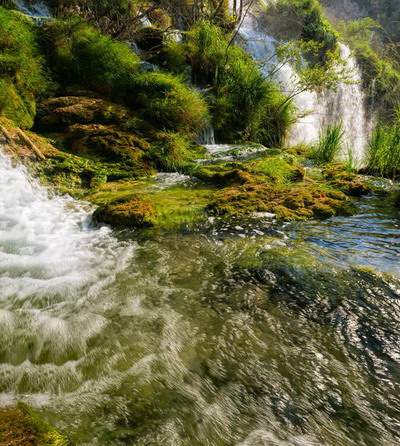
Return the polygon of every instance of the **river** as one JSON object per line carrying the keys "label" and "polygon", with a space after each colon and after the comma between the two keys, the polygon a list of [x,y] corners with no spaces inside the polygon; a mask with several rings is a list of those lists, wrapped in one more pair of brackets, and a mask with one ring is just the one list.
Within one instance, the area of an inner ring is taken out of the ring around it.
{"label": "river", "polygon": [[0,405],[7,406],[22,400],[37,408],[44,417],[69,434],[75,445],[182,445],[186,446],[333,445],[394,445],[400,442],[400,287],[399,268],[400,240],[399,213],[376,195],[358,201],[359,212],[355,216],[274,226],[267,222],[254,229],[228,228],[183,234],[116,233],[107,228],[94,228],[90,222],[91,207],[68,198],[52,196],[37,184],[22,167],[13,166],[5,155],[0,156],[0,389]]}

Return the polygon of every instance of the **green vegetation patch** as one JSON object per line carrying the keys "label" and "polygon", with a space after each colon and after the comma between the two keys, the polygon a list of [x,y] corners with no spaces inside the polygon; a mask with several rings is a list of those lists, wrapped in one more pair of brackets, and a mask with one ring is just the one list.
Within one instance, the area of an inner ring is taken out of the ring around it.
{"label": "green vegetation patch", "polygon": [[0,7],[0,113],[13,121],[20,127],[27,128],[32,127],[36,109],[36,99],[42,97],[50,92],[53,87],[51,83],[38,47],[37,30],[33,22],[22,14]]}
{"label": "green vegetation patch", "polygon": [[257,65],[246,52],[231,42],[231,35],[209,21],[201,20],[187,33],[186,50],[192,69],[192,74],[194,81],[209,87],[209,101],[213,116],[213,122],[218,138],[227,142],[250,141],[257,142],[274,147],[282,144],[292,120],[292,109],[291,102],[287,100],[274,82],[264,79]]}
{"label": "green vegetation patch", "polygon": [[206,104],[199,93],[185,84],[181,78],[172,74],[157,72],[140,72],[139,67],[139,59],[127,45],[102,34],[94,28],[81,20],[71,19],[66,21],[54,21],[46,24],[43,29],[43,42],[49,63],[61,82],[64,86],[77,84],[120,103],[124,103],[131,109],[160,129],[176,131],[189,135],[195,135],[208,123],[208,109]]}

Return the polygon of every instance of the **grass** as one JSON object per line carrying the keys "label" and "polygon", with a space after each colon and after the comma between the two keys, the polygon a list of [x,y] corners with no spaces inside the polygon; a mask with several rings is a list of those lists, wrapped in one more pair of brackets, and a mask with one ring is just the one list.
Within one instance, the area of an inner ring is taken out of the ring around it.
{"label": "grass", "polygon": [[372,135],[369,146],[368,155],[368,167],[371,172],[376,173],[382,176],[389,177],[396,179],[400,171],[400,113],[398,110],[396,120],[391,124],[378,124]]}
{"label": "grass", "polygon": [[342,124],[336,124],[332,125],[329,125],[320,139],[317,145],[312,151],[311,157],[316,160],[317,163],[322,164],[326,164],[331,162],[335,160],[339,154],[342,149],[342,145],[344,133],[343,129]]}

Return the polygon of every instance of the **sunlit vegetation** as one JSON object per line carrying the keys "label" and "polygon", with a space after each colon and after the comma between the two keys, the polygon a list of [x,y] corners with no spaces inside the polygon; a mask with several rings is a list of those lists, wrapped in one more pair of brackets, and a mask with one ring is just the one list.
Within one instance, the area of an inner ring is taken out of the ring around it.
{"label": "sunlit vegetation", "polygon": [[36,110],[36,100],[51,91],[52,86],[45,68],[43,58],[40,54],[37,41],[37,33],[33,23],[29,19],[18,13],[0,7],[0,113],[12,119],[21,126],[28,128],[32,126]]}

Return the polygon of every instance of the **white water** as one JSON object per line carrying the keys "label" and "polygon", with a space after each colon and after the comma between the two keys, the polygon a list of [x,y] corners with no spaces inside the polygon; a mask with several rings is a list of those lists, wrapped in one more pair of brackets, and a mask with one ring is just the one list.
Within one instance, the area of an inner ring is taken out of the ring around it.
{"label": "white water", "polygon": [[120,244],[111,234],[111,230],[106,227],[95,229],[90,227],[91,206],[76,201],[68,197],[50,196],[47,191],[34,181],[29,180],[26,170],[20,166],[13,166],[7,156],[0,152],[0,300],[18,301],[25,307],[34,306],[35,297],[46,296],[48,306],[58,305],[70,300],[78,300],[83,297],[94,296],[98,290],[107,284],[124,265],[126,260],[132,255],[131,249]]}
{"label": "white water", "polygon": [[[368,134],[371,126],[367,118],[365,110],[365,98],[361,84],[361,72],[349,48],[344,45],[340,45],[342,59],[344,59],[348,82],[340,83],[335,91],[326,91],[320,94],[313,91],[304,91],[294,96],[294,102],[298,111],[299,119],[292,127],[288,142],[293,145],[315,143],[327,125],[342,122],[344,129],[344,149],[341,156],[346,159],[350,150],[354,162],[360,166],[364,160]],[[299,85],[299,77],[292,67],[287,63],[280,64],[276,55],[276,48],[279,43],[270,35],[259,18],[259,12],[254,8],[245,15],[239,31],[239,37],[244,48],[260,63],[263,74],[267,77],[272,77],[279,82],[283,91],[289,95],[295,93]]]}

